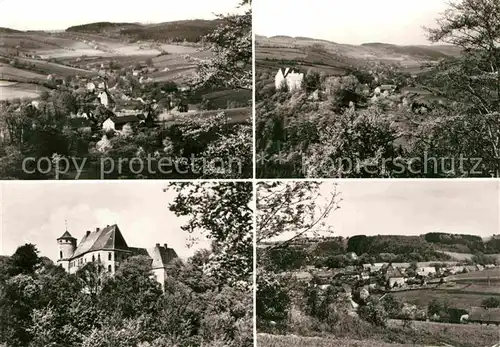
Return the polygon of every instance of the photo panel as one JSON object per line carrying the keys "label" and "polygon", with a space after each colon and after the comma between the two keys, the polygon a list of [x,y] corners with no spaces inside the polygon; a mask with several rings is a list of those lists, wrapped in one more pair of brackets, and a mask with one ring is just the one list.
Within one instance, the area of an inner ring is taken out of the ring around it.
{"label": "photo panel", "polygon": [[256,170],[258,178],[479,178],[499,177],[499,148],[500,139],[498,107],[500,100],[499,58],[498,45],[500,38],[498,27],[500,8],[498,1],[484,0],[423,0],[370,2],[365,0],[339,1],[312,0],[305,5],[304,1],[290,0],[261,1],[254,2],[256,123]]}
{"label": "photo panel", "polygon": [[174,182],[151,180],[147,181],[89,181],[7,182],[0,183],[0,347],[44,346],[139,346],[143,347],[190,346],[220,346],[253,347],[253,186],[251,182]]}
{"label": "photo panel", "polygon": [[365,180],[289,181],[265,181],[257,184],[256,238],[257,246],[256,294],[257,342],[258,347],[289,346],[409,347],[414,346],[496,346],[500,341],[500,259],[499,182],[492,180]]}
{"label": "photo panel", "polygon": [[252,77],[252,21],[251,0],[219,0],[211,3],[201,0],[187,0],[177,4],[174,11],[169,3],[150,0],[141,3],[141,7],[91,0],[83,8],[72,1],[51,0],[31,3],[28,12],[24,1],[2,0],[0,4],[0,173],[0,179],[46,180],[79,179],[231,179],[253,178]]}

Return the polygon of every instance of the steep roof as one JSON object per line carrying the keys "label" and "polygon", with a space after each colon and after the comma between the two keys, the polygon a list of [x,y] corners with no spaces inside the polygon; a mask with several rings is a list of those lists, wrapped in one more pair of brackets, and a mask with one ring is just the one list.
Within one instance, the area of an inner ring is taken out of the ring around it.
{"label": "steep roof", "polygon": [[151,258],[152,262],[151,266],[153,270],[156,269],[163,268],[167,265],[174,259],[178,257],[174,249],[162,246],[156,245],[155,247],[147,248],[140,248],[132,247],[128,249],[135,255],[139,255],[146,256]]}
{"label": "steep roof", "polygon": [[116,224],[91,232],[84,237],[79,244],[72,257],[76,257],[88,252],[102,250],[108,250],[115,249],[128,250],[128,246],[121,232]]}
{"label": "steep roof", "polygon": [[126,116],[121,116],[119,117],[115,116],[109,118],[116,124],[122,124],[134,122],[138,122],[140,119],[135,115],[130,115]]}
{"label": "steep roof", "polygon": [[403,276],[400,270],[391,266],[387,268],[386,277],[387,278],[398,278],[403,277]]}
{"label": "steep roof", "polygon": [[74,239],[76,238],[72,237],[72,235],[66,230],[64,234],[56,240],[63,239]]}

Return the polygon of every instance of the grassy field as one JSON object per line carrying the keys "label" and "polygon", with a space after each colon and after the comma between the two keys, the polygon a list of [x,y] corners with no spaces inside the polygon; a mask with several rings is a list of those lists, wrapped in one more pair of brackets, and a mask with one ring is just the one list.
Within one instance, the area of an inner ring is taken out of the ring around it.
{"label": "grassy field", "polygon": [[6,100],[18,98],[36,98],[45,90],[49,90],[46,88],[35,84],[21,83],[0,83],[0,100]]}
{"label": "grassy field", "polygon": [[[455,290],[451,289],[433,289],[415,290],[390,293],[395,297],[399,298],[405,302],[414,304],[421,308],[427,308],[430,302],[435,299],[442,302],[447,301],[452,307],[466,309],[475,306],[481,306],[482,301],[486,298],[486,293],[483,291],[475,292],[460,290]],[[489,295],[496,295],[494,290]]]}
{"label": "grassy field", "polygon": [[0,79],[14,79],[19,81],[36,80],[46,80],[46,75],[44,75],[30,71],[16,68],[9,65],[0,64]]}
{"label": "grassy field", "polygon": [[383,342],[370,340],[361,341],[353,339],[337,339],[333,337],[329,338],[321,337],[301,337],[292,335],[286,336],[280,335],[258,334],[257,337],[257,346],[260,347],[419,347],[418,345],[408,344],[403,345],[401,344],[391,344]]}
{"label": "grassy field", "polygon": [[500,268],[494,268],[492,269],[488,269],[481,271],[472,272],[454,275],[453,276],[449,276],[446,278],[450,281],[459,281],[482,280],[480,281],[489,280],[500,280]]}
{"label": "grassy field", "polygon": [[439,287],[439,289],[451,291],[460,291],[470,293],[482,293],[485,295],[491,294],[494,295],[500,295],[500,281],[496,280],[497,281],[492,281],[488,282],[487,280],[483,282],[479,281],[471,281],[471,283],[467,283],[466,281],[454,282],[444,284]]}
{"label": "grassy field", "polygon": [[379,43],[358,45],[351,45],[307,38],[295,38],[283,36],[269,38],[256,35],[256,62],[260,63],[260,68],[266,68],[266,61],[269,68],[269,62],[279,63],[283,61],[301,62],[308,67],[310,65],[320,69],[327,67],[342,69],[350,66],[359,67],[366,67],[376,62],[395,64],[400,66],[401,71],[416,74],[426,71],[421,68],[422,64],[429,61],[435,61],[442,58],[459,54],[459,50],[451,46],[399,46]]}
{"label": "grassy field", "polygon": [[206,111],[202,111],[185,114],[180,113],[173,115],[160,115],[159,120],[165,122],[178,122],[189,117],[194,118],[192,119],[214,116],[223,111],[227,114],[227,120],[228,124],[232,124],[243,123],[251,119],[251,108],[235,108],[233,109],[222,110]]}
{"label": "grassy field", "polygon": [[[208,52],[198,52],[199,45],[193,44],[179,44],[157,43],[142,41],[130,42],[124,37],[110,37],[104,34],[71,32],[53,33],[20,33],[0,34],[0,53],[9,56],[16,55],[18,50],[22,56],[17,58],[20,63],[26,65],[23,69],[46,75],[54,74],[64,77],[78,74],[82,76],[93,76],[98,73],[90,71],[94,65],[107,62],[115,61],[122,67],[131,67],[139,63],[144,64],[148,58],[153,59],[153,66],[159,70],[148,76],[159,82],[172,81],[183,83],[187,77],[195,71],[196,64],[186,59],[186,54],[199,59],[208,59],[212,54]],[[11,73],[5,78],[12,79],[10,75],[19,76],[28,74],[19,69],[16,73]],[[25,55],[36,55],[42,59],[33,59],[25,57]],[[47,61],[56,58],[57,62]],[[166,51],[167,55],[158,56]],[[39,78],[39,76],[34,76],[30,78]]]}
{"label": "grassy field", "polygon": [[70,76],[78,75],[85,76],[95,76],[98,74],[95,72],[79,68],[72,67],[59,64],[47,61],[25,58],[17,58],[22,64],[33,65],[37,71],[42,71],[47,74],[55,74],[63,77]]}
{"label": "grassy field", "polygon": [[[413,321],[411,329],[422,335],[422,336],[427,335],[427,339],[438,341],[442,341],[444,345],[447,343],[456,347],[460,346],[489,347],[496,343],[500,342],[500,329],[497,327],[492,325],[488,326],[472,324],[457,324],[417,321]],[[402,328],[404,322],[396,320],[388,320],[388,328]]]}
{"label": "grassy field", "polygon": [[[500,331],[498,327],[494,326],[487,326],[468,324],[455,324],[428,322],[421,322],[417,321],[413,322],[409,328],[403,328],[403,322],[396,320],[389,320],[387,329],[376,332],[374,328],[373,337],[360,340],[354,336],[350,338],[339,338],[334,336],[308,337],[292,335],[281,335],[257,334],[257,346],[262,347],[363,347],[435,347],[442,346],[465,347],[491,347],[496,343],[500,342]],[[397,343],[386,342],[392,340],[401,342]]]}

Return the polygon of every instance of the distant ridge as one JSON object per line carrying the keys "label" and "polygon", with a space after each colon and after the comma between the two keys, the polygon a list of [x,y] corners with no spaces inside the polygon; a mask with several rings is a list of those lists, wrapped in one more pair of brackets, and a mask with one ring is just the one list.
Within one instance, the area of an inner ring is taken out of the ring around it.
{"label": "distant ridge", "polygon": [[124,23],[102,22],[94,22],[96,23],[91,23],[74,26],[72,26],[66,29],[67,32],[80,32],[95,33],[99,33],[110,30],[121,29],[132,26],[141,26],[140,24],[134,23]]}
{"label": "distant ridge", "polygon": [[23,31],[12,29],[10,28],[0,27],[0,33],[19,33],[23,32]]}
{"label": "distant ridge", "polygon": [[103,22],[91,23],[70,27],[66,29],[67,32],[80,33],[103,34],[110,34],[124,36],[133,40],[146,40],[167,41],[181,41],[196,42],[200,41],[202,37],[210,33],[221,23],[221,19],[209,20],[193,19],[195,20],[183,20],[168,22],[150,24],[134,23],[123,23]]}

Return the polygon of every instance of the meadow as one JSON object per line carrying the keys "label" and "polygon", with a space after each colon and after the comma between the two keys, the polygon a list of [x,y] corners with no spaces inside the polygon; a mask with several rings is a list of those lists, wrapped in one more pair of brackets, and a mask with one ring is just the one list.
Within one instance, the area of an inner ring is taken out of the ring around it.
{"label": "meadow", "polygon": [[412,347],[424,347],[411,344],[393,344],[377,341],[367,340],[363,341],[352,339],[337,339],[333,337],[306,337],[291,335],[285,336],[281,335],[259,334],[257,336],[257,343],[259,347],[335,347]]}
{"label": "meadow", "polygon": [[0,81],[0,100],[6,100],[18,98],[22,98],[33,99],[38,98],[43,91],[47,91],[48,89],[44,87],[39,85],[26,83],[6,82]]}
{"label": "meadow", "polygon": [[[410,290],[391,293],[391,295],[402,300],[402,301],[414,304],[423,309],[426,309],[433,300],[437,300],[441,302],[447,302],[451,307],[464,309],[481,306],[482,301],[486,298],[485,292],[470,292],[462,290],[444,289],[424,289],[420,290]],[[490,294],[496,295],[493,290]]]}

